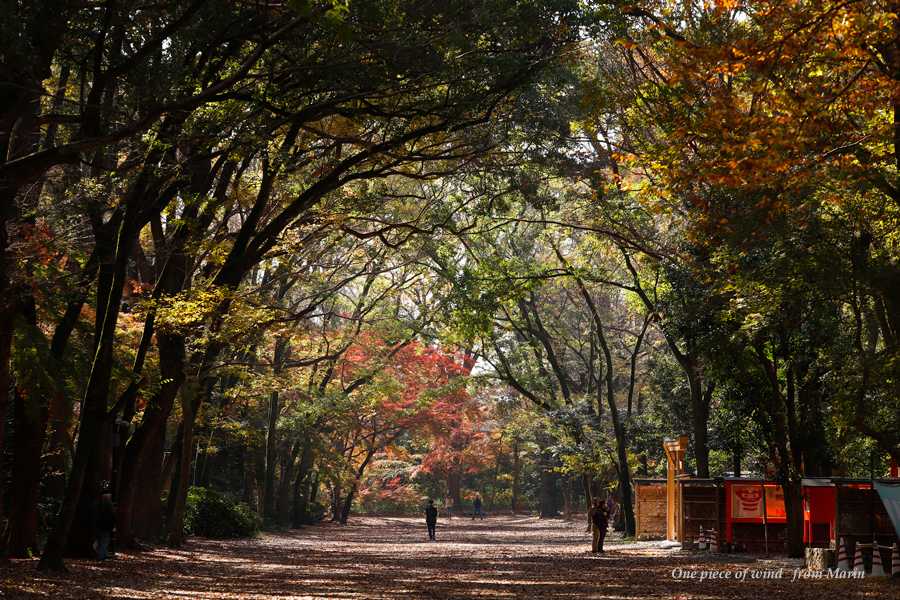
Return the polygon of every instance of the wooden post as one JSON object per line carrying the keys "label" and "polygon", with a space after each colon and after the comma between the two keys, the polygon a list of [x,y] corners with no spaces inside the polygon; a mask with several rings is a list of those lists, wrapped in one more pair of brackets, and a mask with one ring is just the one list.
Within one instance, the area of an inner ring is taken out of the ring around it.
{"label": "wooden post", "polygon": [[762,505],[763,511],[764,533],[764,550],[766,556],[769,553],[768,548],[767,508],[766,495],[765,481],[763,480],[761,484],[762,492]]}
{"label": "wooden post", "polygon": [[667,508],[666,519],[667,523],[666,536],[668,540],[684,542],[680,524],[681,506],[680,490],[675,481],[684,473],[684,456],[689,441],[687,436],[680,436],[677,440],[665,439],[662,444],[667,457],[667,477],[666,484]]}

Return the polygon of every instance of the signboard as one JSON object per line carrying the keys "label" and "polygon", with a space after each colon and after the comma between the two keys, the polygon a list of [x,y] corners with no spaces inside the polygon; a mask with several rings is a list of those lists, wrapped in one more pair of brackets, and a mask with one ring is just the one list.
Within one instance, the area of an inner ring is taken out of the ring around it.
{"label": "signboard", "polygon": [[[734,484],[730,486],[732,495],[731,502],[731,517],[736,520],[745,520],[762,522],[764,505],[767,519],[771,521],[782,521],[786,520],[783,491],[780,486],[772,484],[763,485],[750,483],[751,484]],[[763,502],[763,490],[765,490],[765,502]]]}

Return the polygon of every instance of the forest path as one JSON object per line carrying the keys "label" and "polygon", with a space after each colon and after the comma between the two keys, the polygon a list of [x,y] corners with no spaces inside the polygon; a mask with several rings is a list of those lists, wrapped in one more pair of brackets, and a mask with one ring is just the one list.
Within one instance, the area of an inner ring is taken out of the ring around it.
{"label": "forest path", "polygon": [[[666,550],[653,543],[617,544],[613,539],[605,555],[593,556],[583,522],[504,516],[477,521],[461,518],[439,520],[436,542],[428,542],[422,519],[379,517],[357,517],[346,528],[328,523],[291,532],[266,534],[256,540],[228,541],[193,539],[181,550],[158,548],[139,553],[121,553],[112,562],[69,561],[70,574],[52,575],[35,572],[36,561],[18,560],[0,567],[0,598],[158,598],[262,600],[281,598],[578,598],[628,599],[649,597],[715,599],[900,598],[900,581],[850,580],[792,581],[793,565],[738,556],[710,556]],[[730,572],[732,579],[717,581],[672,578],[673,570],[704,571]],[[785,565],[782,579],[750,580],[752,575]],[[749,569],[746,582],[734,581],[735,574]]]}

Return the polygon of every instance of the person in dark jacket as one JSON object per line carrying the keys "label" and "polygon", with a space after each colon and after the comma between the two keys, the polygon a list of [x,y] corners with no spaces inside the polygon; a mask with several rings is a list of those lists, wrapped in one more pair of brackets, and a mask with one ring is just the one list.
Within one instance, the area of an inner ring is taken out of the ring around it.
{"label": "person in dark jacket", "polygon": [[100,560],[106,560],[109,556],[109,550],[110,544],[115,527],[115,512],[112,500],[112,494],[108,489],[101,494],[98,507],[96,527],[97,557]]}
{"label": "person in dark jacket", "polygon": [[592,533],[592,552],[597,553],[604,553],[603,546],[609,522],[609,513],[607,508],[599,498],[595,498],[593,504],[591,511]]}
{"label": "person in dark jacket", "polygon": [[433,500],[429,498],[425,513],[426,523],[428,531],[429,540],[435,540],[436,525],[438,512]]}
{"label": "person in dark jacket", "polygon": [[473,504],[473,514],[472,518],[473,520],[477,517],[483,520],[484,517],[482,509],[482,501],[480,495],[476,495]]}

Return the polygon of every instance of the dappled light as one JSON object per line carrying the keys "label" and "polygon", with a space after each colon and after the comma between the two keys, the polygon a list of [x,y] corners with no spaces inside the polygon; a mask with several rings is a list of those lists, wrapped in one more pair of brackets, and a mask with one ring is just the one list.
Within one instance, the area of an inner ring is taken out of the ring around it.
{"label": "dappled light", "polygon": [[[507,516],[476,522],[463,519],[439,523],[437,542],[427,541],[422,520],[405,518],[355,517],[350,526],[320,525],[289,533],[264,534],[259,540],[220,542],[194,539],[178,552],[159,549],[122,554],[99,569],[88,562],[73,562],[74,576],[36,574],[34,561],[22,561],[3,569],[2,593],[11,598],[192,598],[232,600],[290,598],[447,598],[470,597],[503,598],[589,598],[617,600],[664,596],[691,599],[728,599],[752,594],[777,599],[848,598],[886,597],[879,585],[870,581],[792,582],[789,575],[797,563],[718,556],[712,562],[706,557],[659,547],[657,542],[628,542],[614,537],[603,556],[589,553],[590,540],[579,522]],[[773,582],[704,582],[672,580],[672,569],[714,568],[722,570],[787,568],[788,576]]]}
{"label": "dappled light", "polygon": [[900,0],[7,0],[0,2],[0,585],[3,598],[606,598],[897,598],[900,575]]}

